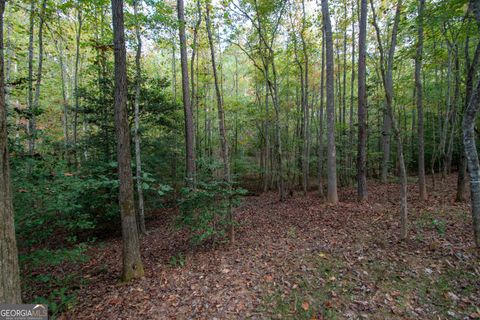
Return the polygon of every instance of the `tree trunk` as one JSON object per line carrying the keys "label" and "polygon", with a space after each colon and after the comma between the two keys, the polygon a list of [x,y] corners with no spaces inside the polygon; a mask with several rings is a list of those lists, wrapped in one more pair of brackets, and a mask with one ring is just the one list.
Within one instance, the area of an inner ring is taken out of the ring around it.
{"label": "tree trunk", "polygon": [[63,109],[63,132],[64,138],[65,158],[69,159],[68,158],[69,133],[68,128],[68,111],[69,107],[68,102],[68,93],[66,85],[67,81],[66,77],[63,47],[63,43],[56,42],[59,55],[60,72],[61,78],[62,87]]}
{"label": "tree trunk", "polygon": [[265,167],[264,188],[263,186],[264,192],[268,191],[268,186],[270,179],[271,172],[272,171],[268,170],[269,160],[271,156],[270,151],[270,147],[269,126],[269,109],[268,88],[268,84],[266,81],[265,86],[265,110],[266,114],[265,127]]}
{"label": "tree trunk", "polygon": [[34,36],[34,22],[35,6],[36,0],[31,0],[30,12],[29,25],[30,23],[29,32],[29,36],[28,59],[28,106],[29,110],[28,129],[28,151],[31,156],[34,154],[35,150],[36,122],[35,124],[36,117],[34,108],[33,97],[33,60],[34,50],[33,46]]}
{"label": "tree trunk", "polygon": [[14,221],[14,214],[12,202],[12,193],[10,181],[10,175],[8,145],[7,120],[7,110],[5,100],[4,58],[4,49],[3,32],[5,4],[6,0],[0,0],[0,304],[17,304],[21,303],[21,290],[19,272],[18,255],[16,241]]}
{"label": "tree trunk", "polygon": [[[480,81],[478,81],[475,91],[472,94],[463,119],[464,149],[468,162],[468,166],[470,177],[471,199],[474,236],[476,246],[480,249],[480,166],[475,139],[475,127],[476,117],[480,104]],[[473,12],[477,21],[477,25],[480,30],[480,2],[472,0],[470,2],[470,8]],[[479,51],[480,43],[477,47],[477,52]],[[474,61],[473,65],[476,70],[476,64]]]}
{"label": "tree trunk", "polygon": [[463,129],[465,152],[467,159],[470,180],[472,212],[474,235],[476,246],[480,248],[480,166],[475,139],[475,129],[474,131],[476,115],[480,106],[480,81],[479,81],[476,88],[471,97],[470,102],[465,113],[463,121]]}
{"label": "tree trunk", "polygon": [[368,195],[367,191],[366,170],[366,156],[367,158],[366,149],[367,134],[366,121],[367,105],[366,82],[366,42],[367,14],[368,7],[367,4],[367,0],[361,0],[361,7],[359,31],[359,46],[358,69],[358,145],[357,166],[358,174],[357,179],[358,187],[357,185],[358,200],[362,201],[366,200]]}
{"label": "tree trunk", "polygon": [[423,103],[423,99],[422,72],[422,64],[423,56],[422,58],[423,46],[423,15],[425,4],[425,0],[419,0],[418,15],[418,35],[416,52],[415,63],[415,79],[416,97],[416,101],[418,116],[418,171],[419,195],[421,200],[426,200],[427,196],[425,172],[424,140],[424,126]]}
{"label": "tree trunk", "polygon": [[324,196],[323,161],[324,147],[323,139],[324,135],[324,127],[323,123],[324,115],[324,90],[325,92],[324,83],[325,74],[324,76],[325,64],[325,47],[324,34],[325,36],[324,28],[322,28],[322,47],[321,68],[320,77],[321,75],[320,92],[320,100],[319,123],[319,143],[318,166],[318,183],[319,195],[322,199]]}
{"label": "tree trunk", "polygon": [[303,71],[305,72],[300,76],[304,79],[300,82],[303,84],[302,92],[303,96],[302,98],[303,106],[303,133],[302,131],[303,139],[303,144],[302,167],[303,174],[302,185],[304,194],[306,194],[308,190],[309,178],[309,147],[310,141],[309,132],[309,101],[308,97],[309,93],[308,88],[308,81],[309,63],[306,40],[305,41],[306,23],[306,17],[305,0],[302,0],[302,29],[300,35],[302,43],[303,60],[304,66]]}
{"label": "tree trunk", "polygon": [[[225,118],[223,106],[223,99],[219,84],[219,80],[217,74],[217,69],[215,57],[215,49],[211,30],[210,9],[211,4],[207,1],[206,6],[206,25],[211,56],[211,60],[217,103],[219,128],[223,166],[223,179],[229,186],[231,182],[229,158],[229,151],[227,138],[225,124]],[[228,211],[229,226],[228,231],[230,243],[234,243],[234,226],[233,215],[230,205]]]}
{"label": "tree trunk", "polygon": [[[354,116],[354,97],[355,75],[355,9],[354,0],[352,0],[351,10],[351,14],[352,24],[351,23],[352,31],[351,62],[352,73],[351,75],[350,98],[350,106],[349,127],[349,145],[352,146],[354,145],[354,120],[353,122]],[[353,162],[354,153],[354,149],[350,147],[348,163],[348,168],[352,168]]]}
{"label": "tree trunk", "polygon": [[185,30],[184,1],[182,0],[177,0],[177,11],[179,23],[179,31],[180,49],[181,61],[182,83],[182,93],[184,109],[185,123],[186,162],[186,172],[187,184],[189,188],[195,188],[195,171],[196,173],[195,164],[195,144],[193,114],[190,98],[189,77],[188,73],[187,48]]}
{"label": "tree trunk", "polygon": [[82,4],[78,3],[77,14],[77,18],[78,28],[76,31],[76,50],[75,59],[74,82],[74,93],[75,105],[74,110],[73,133],[73,150],[75,158],[75,162],[78,164],[78,153],[77,149],[78,135],[78,124],[79,102],[78,83],[79,73],[80,51],[80,44],[82,25],[83,20],[82,15],[82,10],[81,5]]}
{"label": "tree trunk", "polygon": [[[465,88],[466,95],[465,100],[466,108],[468,108],[468,104],[471,100],[471,98],[473,87],[474,79],[479,61],[480,57],[480,43],[478,43],[475,52],[473,59],[470,62],[469,53],[469,39],[467,36],[467,41],[465,47],[465,61],[467,72],[467,76]],[[465,151],[462,144],[462,146],[460,151],[461,155],[459,166],[458,178],[457,183],[457,190],[456,201],[465,201],[466,177],[467,163]],[[478,15],[478,7],[478,3],[474,1],[470,1],[473,5],[474,9],[476,15]]]}
{"label": "tree trunk", "polygon": [[327,189],[327,202],[334,204],[338,202],[337,187],[335,137],[335,119],[334,115],[335,111],[334,98],[334,74],[333,51],[332,29],[330,19],[328,4],[328,0],[322,0],[322,14],[325,33],[326,57],[326,94],[327,116],[328,159],[328,167],[327,172],[328,176]]}
{"label": "tree trunk", "polygon": [[397,153],[399,165],[399,170],[401,187],[400,194],[401,199],[400,206],[400,238],[403,240],[407,238],[408,234],[407,195],[407,180],[406,169],[404,161],[403,148],[400,129],[396,122],[393,107],[393,99],[394,95],[392,74],[393,70],[393,63],[396,45],[397,35],[402,3],[402,0],[397,1],[394,23],[392,31],[390,46],[387,57],[387,61],[385,61],[385,54],[382,43],[380,31],[376,18],[373,0],[370,1],[372,11],[373,23],[375,28],[380,54],[380,63],[383,86],[385,93],[387,114],[394,133],[397,144]]}
{"label": "tree trunk", "polygon": [[140,23],[138,19],[138,0],[134,0],[133,4],[134,8],[134,14],[136,19],[135,28],[137,44],[135,60],[135,91],[134,112],[135,116],[134,125],[135,156],[136,166],[136,179],[138,202],[138,228],[141,235],[146,234],[145,219],[145,213],[143,191],[142,184],[141,151],[141,142],[140,123],[139,114],[140,110],[141,88],[142,77],[141,72],[141,65],[142,43],[140,29]]}
{"label": "tree trunk", "polygon": [[123,255],[123,259],[122,280],[125,281],[144,276],[144,271],[141,259],[138,233],[135,213],[133,183],[131,165],[130,140],[130,130],[127,115],[127,89],[126,55],[124,27],[123,0],[112,0],[112,19],[114,38],[115,86],[115,98],[114,102],[117,145],[118,173],[119,181],[119,205],[122,223]]}

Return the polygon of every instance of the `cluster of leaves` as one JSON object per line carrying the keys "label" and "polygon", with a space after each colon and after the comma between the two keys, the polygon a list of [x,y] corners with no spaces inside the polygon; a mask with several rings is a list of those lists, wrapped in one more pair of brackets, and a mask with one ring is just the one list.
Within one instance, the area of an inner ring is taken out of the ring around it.
{"label": "cluster of leaves", "polygon": [[[84,166],[77,172],[66,171],[66,167],[56,162],[56,158],[45,156],[39,160],[18,161],[14,171],[13,182],[17,229],[21,246],[26,247],[45,244],[56,246],[54,238],[58,241],[59,248],[66,243],[74,244],[108,231],[119,230],[120,221],[117,198],[118,192],[117,166],[116,162],[105,163],[96,161]],[[169,186],[158,184],[151,174],[144,172],[142,187],[149,195],[154,194],[159,198],[170,190]]]}
{"label": "cluster of leaves", "polygon": [[235,222],[230,218],[232,209],[240,204],[240,197],[246,193],[246,189],[238,188],[234,184],[219,180],[212,180],[210,181],[198,181],[195,189],[185,188],[181,188],[181,198],[179,202],[179,206],[181,213],[176,224],[180,227],[186,228],[192,232],[191,238],[192,244],[197,245],[205,242],[209,240],[215,243],[224,239],[227,227]]}

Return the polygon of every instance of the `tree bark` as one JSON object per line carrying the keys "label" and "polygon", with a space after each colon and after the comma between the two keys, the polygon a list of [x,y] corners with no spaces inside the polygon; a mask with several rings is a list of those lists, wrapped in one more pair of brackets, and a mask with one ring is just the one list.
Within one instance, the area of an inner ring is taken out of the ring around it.
{"label": "tree bark", "polygon": [[325,34],[323,26],[322,29],[322,47],[321,68],[320,77],[321,75],[320,88],[320,100],[319,123],[319,138],[318,171],[318,183],[319,197],[324,198],[323,160],[324,150],[324,145],[323,141],[324,133],[324,127],[323,123],[324,115],[324,97],[325,85],[324,81],[325,77],[324,73],[325,67]]}
{"label": "tree bark", "polygon": [[[476,88],[472,94],[467,107],[463,120],[464,149],[466,154],[470,178],[471,198],[474,237],[477,248],[480,248],[480,166],[475,139],[475,123],[477,113],[480,106],[480,81],[478,81]],[[480,2],[472,0],[470,2],[470,7],[474,14],[479,28],[480,30]]]}
{"label": "tree bark", "polygon": [[425,0],[419,0],[417,23],[418,23],[417,30],[418,31],[415,64],[415,77],[416,101],[418,116],[418,172],[419,194],[421,200],[426,200],[427,196],[425,172],[424,140],[424,126],[423,103],[422,69],[423,54],[423,19],[425,3]]}
{"label": "tree bark", "polygon": [[465,152],[467,159],[470,180],[472,212],[474,235],[476,246],[480,248],[480,166],[475,139],[475,129],[474,131],[476,115],[480,106],[480,81],[479,81],[475,90],[472,95],[463,119],[463,129]]}
{"label": "tree bark", "polygon": [[186,172],[187,184],[189,188],[195,188],[195,176],[196,172],[195,165],[195,145],[193,113],[190,98],[189,78],[188,71],[188,60],[186,48],[185,22],[184,9],[184,0],[177,0],[177,12],[179,23],[180,58],[181,62],[182,82],[182,93],[184,109],[185,123],[186,162]]}
{"label": "tree bark", "polygon": [[77,11],[77,18],[78,28],[76,31],[76,51],[75,58],[74,81],[74,93],[75,105],[74,110],[73,133],[73,146],[75,161],[78,165],[77,159],[78,161],[77,141],[78,143],[78,124],[79,102],[78,83],[79,73],[80,51],[80,44],[82,25],[83,20],[82,15],[82,9],[79,1]]}
{"label": "tree bark", "polygon": [[30,12],[29,23],[29,36],[28,59],[28,106],[29,110],[28,129],[28,150],[31,157],[35,151],[36,122],[36,117],[34,108],[33,87],[33,70],[34,40],[34,22],[35,6],[36,0],[31,0]]}
{"label": "tree bark", "polygon": [[123,0],[112,0],[112,19],[114,38],[115,92],[114,100],[115,114],[115,123],[117,143],[117,153],[119,185],[119,205],[122,223],[123,255],[123,259],[122,280],[125,281],[144,276],[144,271],[141,259],[138,233],[135,213],[133,183],[131,165],[130,140],[130,130],[127,115],[127,90],[126,53],[124,27]]}
{"label": "tree bark", "polygon": [[366,170],[366,159],[367,155],[366,152],[367,130],[366,120],[367,106],[366,81],[366,44],[367,12],[368,8],[367,4],[367,0],[361,0],[359,32],[359,43],[358,72],[358,137],[357,174],[357,188],[358,200],[362,201],[366,200],[368,195],[367,191]]}
{"label": "tree bark", "polygon": [[140,234],[145,235],[146,233],[144,200],[142,182],[142,173],[141,150],[141,144],[140,121],[139,116],[140,110],[141,88],[142,79],[141,68],[142,42],[138,17],[138,4],[139,0],[134,0],[133,4],[134,8],[134,15],[137,20],[135,24],[135,31],[137,43],[135,62],[135,90],[134,113],[135,118],[134,121],[134,132],[135,150],[136,172],[136,181],[138,201],[138,227]]}
{"label": "tree bark", "polygon": [[7,123],[7,110],[5,100],[4,58],[4,35],[3,37],[4,22],[5,0],[0,0],[0,304],[17,304],[21,303],[21,290],[19,272],[18,256],[15,232],[14,219],[14,214],[12,202],[12,193],[10,181]]}
{"label": "tree bark", "polygon": [[335,127],[334,83],[334,74],[333,51],[332,29],[330,19],[328,4],[328,0],[322,0],[322,14],[325,31],[326,59],[326,94],[327,116],[328,159],[328,167],[327,172],[328,176],[327,189],[327,201],[333,204],[338,203],[336,166]]}

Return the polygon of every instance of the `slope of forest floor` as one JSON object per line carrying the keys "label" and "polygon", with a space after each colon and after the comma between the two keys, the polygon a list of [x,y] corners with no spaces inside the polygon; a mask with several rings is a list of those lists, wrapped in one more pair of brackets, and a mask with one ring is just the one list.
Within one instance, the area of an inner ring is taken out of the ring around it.
{"label": "slope of forest floor", "polygon": [[186,234],[171,227],[175,211],[162,210],[151,214],[149,224],[149,235],[142,239],[142,252],[146,273],[145,278],[128,283],[120,283],[121,239],[115,239],[87,250],[90,260],[73,266],[60,265],[49,271],[61,278],[73,267],[81,280],[76,293],[76,302],[59,318],[72,319],[231,319],[241,318],[262,319],[459,319],[480,318],[480,254],[474,247],[468,203],[454,203],[456,177],[451,176],[444,182],[438,182],[435,190],[430,189],[429,201],[419,202],[416,184],[409,185],[410,236],[408,241],[398,242],[398,205],[399,185],[369,185],[369,201],[360,205],[356,201],[355,188],[345,188],[340,191],[340,204],[332,206],[325,203],[313,192],[305,196],[298,193],[281,204],[273,192],[254,197],[247,197],[235,214],[238,222],[237,241],[233,246],[223,245],[214,249],[190,250]]}

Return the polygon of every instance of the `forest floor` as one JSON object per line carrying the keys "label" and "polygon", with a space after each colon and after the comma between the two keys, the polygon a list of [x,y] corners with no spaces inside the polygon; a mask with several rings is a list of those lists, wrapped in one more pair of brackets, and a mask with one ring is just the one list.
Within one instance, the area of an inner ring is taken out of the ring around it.
{"label": "forest floor", "polygon": [[[409,188],[410,235],[407,241],[399,242],[399,186],[395,184],[381,185],[370,182],[368,202],[360,204],[356,202],[355,188],[342,188],[339,194],[341,203],[333,206],[326,204],[313,191],[304,197],[300,192],[280,203],[275,192],[245,198],[243,205],[236,210],[237,228],[236,243],[203,250],[189,248],[187,234],[176,230],[172,225],[175,212],[166,210],[152,213],[148,222],[150,234],[142,239],[142,253],[146,274],[145,278],[126,283],[119,282],[121,263],[121,239],[112,239],[88,249],[89,260],[74,267],[83,280],[77,291],[75,304],[59,318],[68,319],[358,319],[480,319],[480,252],[474,248],[469,204],[453,202],[457,177],[451,176],[444,182],[438,182],[434,191],[430,186],[429,201],[420,201],[417,196],[417,188],[413,181]],[[49,271],[60,277],[68,271],[68,266],[59,266]]]}

